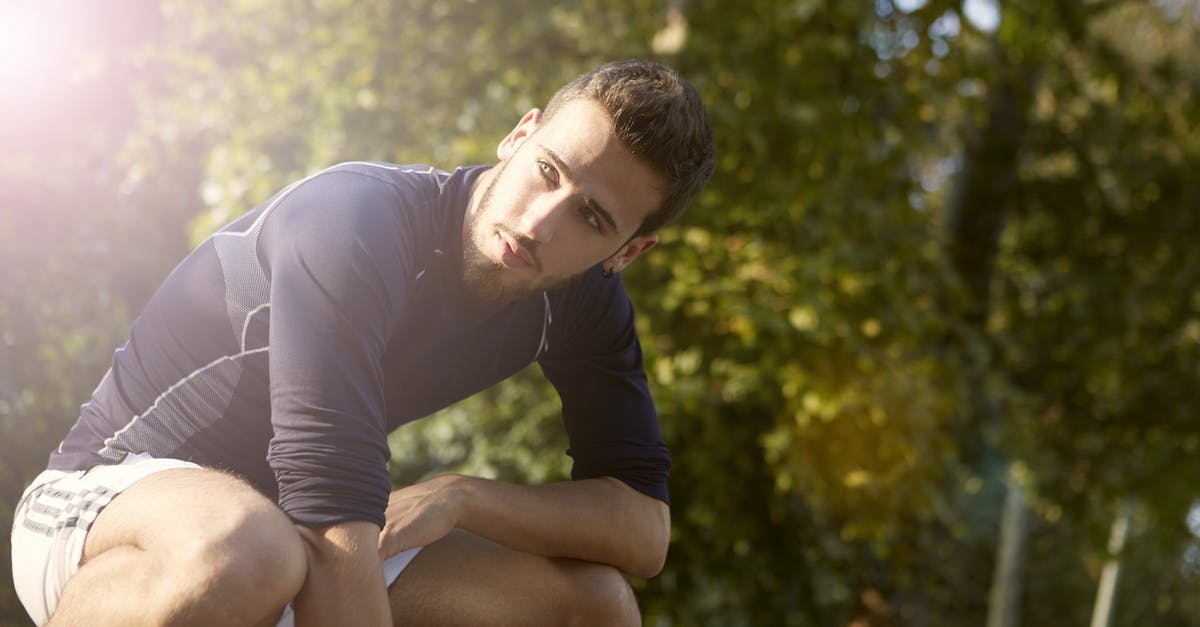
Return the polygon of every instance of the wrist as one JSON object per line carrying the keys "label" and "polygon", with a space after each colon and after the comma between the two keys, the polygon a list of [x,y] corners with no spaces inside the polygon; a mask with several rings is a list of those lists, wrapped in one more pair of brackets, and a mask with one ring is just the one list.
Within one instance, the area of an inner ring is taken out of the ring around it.
{"label": "wrist", "polygon": [[471,512],[472,496],[475,492],[474,485],[479,479],[459,474],[449,474],[436,478],[439,483],[438,490],[442,495],[454,521],[454,526],[458,528],[464,528],[468,527]]}

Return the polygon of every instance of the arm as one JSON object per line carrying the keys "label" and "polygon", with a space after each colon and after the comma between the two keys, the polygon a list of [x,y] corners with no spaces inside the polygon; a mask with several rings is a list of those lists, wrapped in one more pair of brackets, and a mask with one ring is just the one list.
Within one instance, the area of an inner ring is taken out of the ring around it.
{"label": "arm", "polygon": [[665,503],[640,493],[616,479],[605,477],[544,485],[525,486],[459,475],[445,475],[392,493],[385,528],[380,537],[380,551],[386,556],[437,540],[455,526],[518,550],[553,557],[566,557],[612,565],[622,571],[640,577],[654,577],[663,567],[669,541],[669,510]]}
{"label": "arm", "polygon": [[382,375],[380,360],[407,289],[404,277],[411,276],[406,249],[407,232],[396,208],[402,201],[391,188],[361,174],[337,168],[312,177],[281,193],[264,212],[256,253],[269,277],[269,366],[272,431],[266,458],[277,480],[280,506],[295,523],[308,551],[309,572],[295,604],[300,625],[390,625],[386,588],[376,547],[390,488]]}
{"label": "arm", "polygon": [[653,577],[661,571],[666,558],[670,530],[669,510],[666,504],[636,491],[617,479],[606,477],[536,486],[524,486],[460,476],[452,483],[463,499],[461,528],[519,550],[557,557],[567,557],[609,564],[626,573],[641,577]]}
{"label": "arm", "polygon": [[379,557],[375,549],[379,530],[377,525],[363,521],[340,523],[319,529],[296,526],[305,544],[309,566],[308,575],[304,584],[294,601],[297,625],[331,625],[335,624],[384,626],[393,624]]}

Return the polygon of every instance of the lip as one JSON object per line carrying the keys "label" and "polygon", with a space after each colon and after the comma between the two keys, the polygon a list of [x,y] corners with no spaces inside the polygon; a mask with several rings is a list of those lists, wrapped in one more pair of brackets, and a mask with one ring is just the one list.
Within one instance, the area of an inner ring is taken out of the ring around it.
{"label": "lip", "polygon": [[511,270],[520,267],[527,267],[533,265],[528,252],[523,249],[520,245],[511,240],[502,232],[496,233],[503,245],[503,249],[501,255],[501,263]]}

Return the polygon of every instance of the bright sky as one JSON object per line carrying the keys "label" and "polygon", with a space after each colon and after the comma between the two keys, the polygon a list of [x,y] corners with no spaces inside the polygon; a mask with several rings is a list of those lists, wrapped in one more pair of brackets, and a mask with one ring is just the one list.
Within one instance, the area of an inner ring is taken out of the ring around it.
{"label": "bright sky", "polygon": [[[962,4],[962,12],[965,18],[978,29],[987,32],[993,32],[998,28],[1000,21],[1000,13],[999,0],[964,0]],[[893,4],[901,11],[907,13],[920,9],[926,4],[928,0],[893,0]]]}
{"label": "bright sky", "polygon": [[986,32],[993,32],[998,28],[1001,17],[1000,13],[999,0],[963,0],[963,15],[977,28]]}

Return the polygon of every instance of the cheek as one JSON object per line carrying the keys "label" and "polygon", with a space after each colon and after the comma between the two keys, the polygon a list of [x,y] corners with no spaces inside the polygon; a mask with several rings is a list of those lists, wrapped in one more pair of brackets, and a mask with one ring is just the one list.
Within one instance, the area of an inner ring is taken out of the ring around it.
{"label": "cheek", "polygon": [[556,234],[555,240],[552,244],[540,250],[542,260],[547,273],[558,275],[573,275],[583,271],[599,262],[600,255],[604,254],[600,249],[589,245],[577,239],[568,237],[559,238]]}
{"label": "cheek", "polygon": [[521,206],[521,196],[517,193],[518,189],[508,181],[505,181],[498,185],[488,212],[492,222],[510,223],[519,212],[517,208]]}

